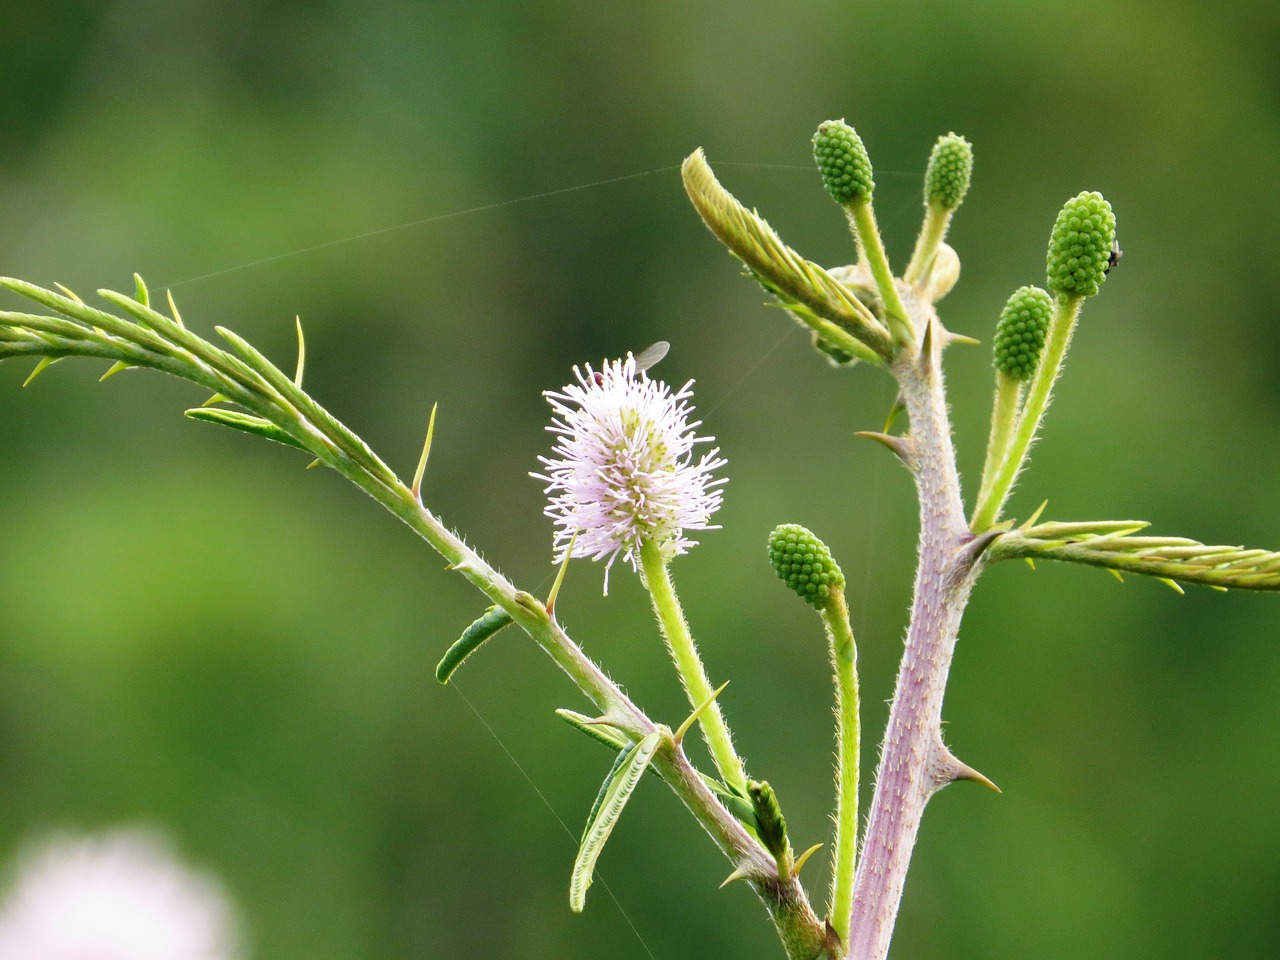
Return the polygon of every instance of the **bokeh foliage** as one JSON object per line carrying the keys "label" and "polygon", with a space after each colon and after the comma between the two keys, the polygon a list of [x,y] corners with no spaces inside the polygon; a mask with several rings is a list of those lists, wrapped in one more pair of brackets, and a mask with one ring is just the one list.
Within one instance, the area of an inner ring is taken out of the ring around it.
{"label": "bokeh foliage", "polygon": [[[878,428],[893,397],[885,376],[829,370],[706,234],[683,196],[675,166],[701,144],[729,186],[809,258],[834,266],[850,258],[848,237],[808,161],[814,124],[841,114],[857,125],[876,163],[878,213],[900,270],[919,222],[919,179],[935,136],[953,129],[975,143],[975,182],[951,234],[965,273],[941,308],[948,327],[987,341],[1008,292],[1041,279],[1047,230],[1064,198],[1098,188],[1116,207],[1125,259],[1087,314],[1013,513],[1024,516],[1047,496],[1052,519],[1132,516],[1207,542],[1280,546],[1280,327],[1276,319],[1280,90],[1274,65],[1280,9],[1257,0],[1218,2],[955,3],[497,3],[83,3],[9,4],[0,44],[4,134],[0,139],[0,272],[47,284],[127,289],[132,271],[173,290],[191,326],[230,325],[288,367],[296,312],[307,326],[309,389],[408,475],[432,401],[442,404],[426,495],[521,586],[550,578],[550,529],[531,470],[549,445],[540,391],[566,383],[570,366],[668,339],[667,378],[697,377],[700,412],[731,463],[721,530],[673,568],[689,614],[752,772],[776,786],[800,849],[825,836],[830,793],[829,686],[822,636],[772,576],[763,544],[779,521],[810,525],[842,562],[859,635],[869,740],[878,737],[905,621],[915,524],[906,474],[851,431]],[[228,880],[262,959],[564,958],[649,956],[605,895],[576,917],[566,907],[574,845],[504,750],[508,749],[575,835],[611,758],[551,715],[582,704],[548,662],[508,631],[454,679],[485,720],[431,676],[438,655],[485,603],[376,506],[290,451],[183,420],[179,411],[202,399],[184,385],[129,371],[99,386],[91,364],[67,361],[20,391],[27,368],[0,366],[0,850],[41,829],[143,820],[165,824],[191,856]],[[930,806],[896,942],[899,958],[1274,957],[1280,944],[1280,828],[1270,814],[1280,783],[1280,610],[1274,597],[1171,591],[1089,570],[1007,564],[981,582],[963,632],[945,715],[956,751],[1005,788],[1003,797],[957,785]],[[773,935],[745,890],[715,890],[728,868],[662,790],[641,788],[599,868],[655,957],[776,957]],[[605,603],[598,568],[577,563],[559,601],[562,620],[656,718],[678,723],[684,711],[638,586],[620,572]],[[991,379],[986,347],[952,349],[948,369],[967,490],[976,485]],[[791,480],[819,445],[835,451],[819,491]],[[809,409],[846,411],[844,419],[810,420]]]}

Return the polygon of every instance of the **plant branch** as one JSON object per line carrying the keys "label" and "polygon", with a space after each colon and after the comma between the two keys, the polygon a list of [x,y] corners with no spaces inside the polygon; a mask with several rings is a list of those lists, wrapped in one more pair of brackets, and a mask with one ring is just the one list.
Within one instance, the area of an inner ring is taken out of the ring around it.
{"label": "plant branch", "polygon": [[[881,755],[868,825],[854,888],[847,957],[851,960],[883,960],[887,955],[907,871],[925,805],[935,791],[963,775],[964,767],[950,754],[941,737],[941,706],[960,621],[982,561],[969,546],[973,541],[965,522],[940,366],[941,337],[926,332],[919,356],[902,355],[893,366],[910,419],[908,466],[912,469],[920,504],[919,562],[909,627]],[[933,331],[938,324],[930,306],[914,302],[916,328]]]}

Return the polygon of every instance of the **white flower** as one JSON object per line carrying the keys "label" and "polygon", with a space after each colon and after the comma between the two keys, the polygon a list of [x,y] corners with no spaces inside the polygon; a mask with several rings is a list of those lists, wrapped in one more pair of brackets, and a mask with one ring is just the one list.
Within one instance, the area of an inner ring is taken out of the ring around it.
{"label": "white flower", "polygon": [[135,831],[117,831],[94,838],[58,839],[37,850],[20,862],[16,877],[0,909],[0,960],[230,960],[234,955],[230,907],[214,882],[179,865],[156,837]]}
{"label": "white flower", "polygon": [[667,558],[686,552],[696,541],[686,538],[685,530],[715,529],[708,521],[721,504],[723,479],[712,479],[712,471],[725,464],[715,448],[694,461],[693,446],[713,440],[693,434],[700,422],[689,422],[692,380],[675,393],[663,382],[649,379],[629,354],[626,360],[606,361],[598,373],[589,365],[573,369],[578,382],[545,394],[556,415],[548,431],[558,435],[553,458],[539,457],[547,471],[534,477],[547,481],[546,492],[552,495],[545,513],[555,521],[557,560],[562,560],[571,543],[573,557],[607,558],[605,586],[607,592],[608,569],[620,554],[635,570],[641,543],[655,542]]}

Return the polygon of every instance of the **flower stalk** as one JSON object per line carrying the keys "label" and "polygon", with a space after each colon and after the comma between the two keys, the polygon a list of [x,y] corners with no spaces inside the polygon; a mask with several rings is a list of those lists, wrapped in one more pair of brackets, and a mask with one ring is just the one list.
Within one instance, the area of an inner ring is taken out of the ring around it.
{"label": "flower stalk", "polygon": [[699,713],[698,723],[716,766],[726,784],[745,797],[747,780],[742,763],[734,748],[731,735],[717,699],[712,698],[716,690],[709,681],[669,574],[668,565],[659,546],[654,541],[646,541],[640,548],[642,579],[650,595],[657,620],[683,688],[692,708],[708,705]]}

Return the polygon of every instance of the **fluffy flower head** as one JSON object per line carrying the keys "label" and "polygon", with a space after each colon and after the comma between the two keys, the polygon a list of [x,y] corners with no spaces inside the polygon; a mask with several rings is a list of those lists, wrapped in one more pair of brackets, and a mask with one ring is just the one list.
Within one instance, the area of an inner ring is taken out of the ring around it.
{"label": "fluffy flower head", "polygon": [[598,372],[589,365],[574,370],[576,382],[545,394],[555,414],[549,431],[558,436],[552,458],[539,457],[547,472],[533,476],[546,482],[550,501],[545,513],[555,521],[557,559],[562,560],[572,544],[572,556],[607,560],[607,569],[619,555],[635,569],[641,544],[654,541],[668,558],[685,552],[697,542],[686,537],[686,530],[715,529],[708,521],[721,504],[723,479],[713,479],[712,472],[726,463],[714,448],[694,460],[694,445],[713,441],[694,435],[700,421],[689,422],[692,380],[674,393],[667,384],[649,378],[630,355],[624,360],[605,361]]}
{"label": "fluffy flower head", "polygon": [[159,839],[144,833],[120,831],[95,838],[57,840],[35,851],[21,863],[13,885],[0,909],[0,960],[230,960],[235,955],[229,906],[213,880],[191,873],[174,861]]}

